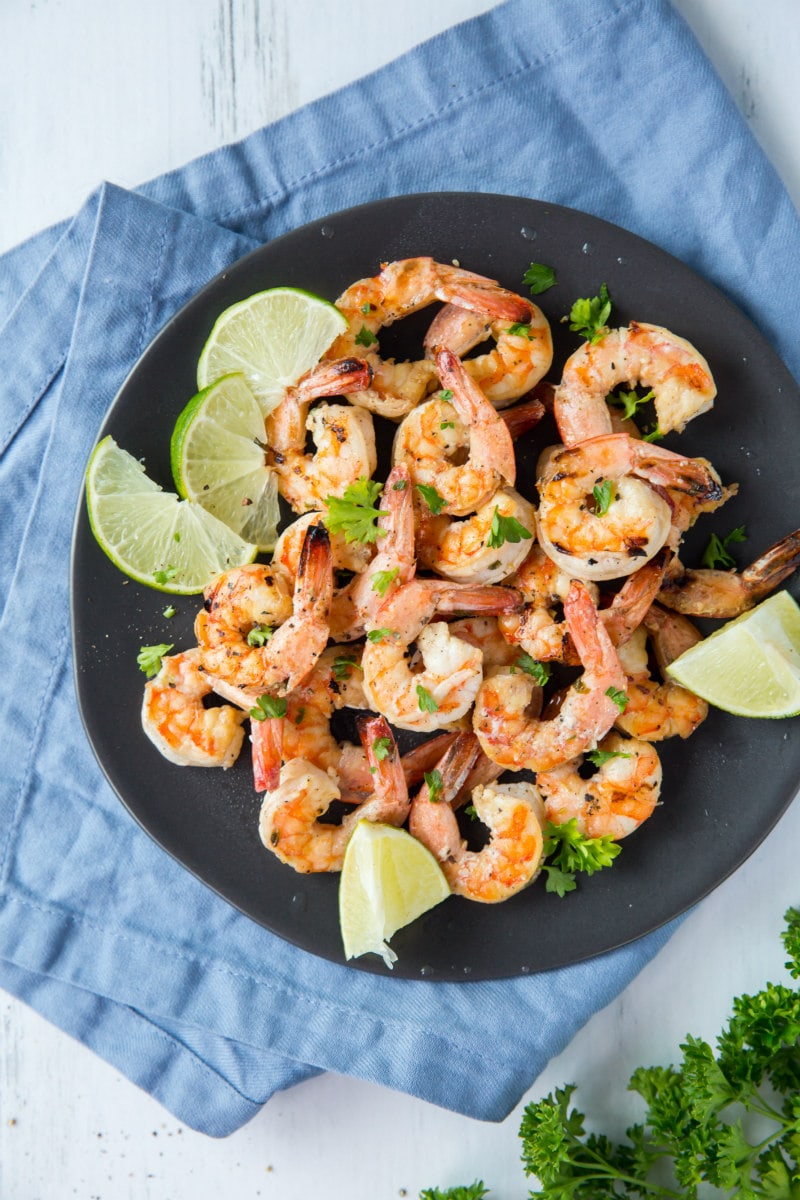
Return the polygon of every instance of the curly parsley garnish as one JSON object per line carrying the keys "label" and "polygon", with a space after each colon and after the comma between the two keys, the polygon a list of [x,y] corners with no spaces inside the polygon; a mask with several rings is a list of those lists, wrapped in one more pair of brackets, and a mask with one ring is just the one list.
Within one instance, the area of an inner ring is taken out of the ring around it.
{"label": "curly parsley garnish", "polygon": [[274,631],[272,627],[256,624],[249,632],[246,640],[248,645],[252,647],[263,647],[273,635]]}
{"label": "curly parsley garnish", "polygon": [[375,334],[370,331],[364,324],[354,340],[357,345],[367,348],[376,343],[378,339]]}
{"label": "curly parsley garnish", "polygon": [[399,575],[399,568],[394,568],[389,570],[375,572],[371,577],[371,589],[381,596],[385,596],[388,589]]}
{"label": "curly parsley garnish", "polygon": [[501,515],[497,506],[495,506],[489,533],[486,544],[490,548],[498,548],[507,542],[516,544],[523,540],[530,540],[532,535],[514,516],[505,517]]}
{"label": "curly parsley garnish", "polygon": [[335,657],[332,668],[334,679],[339,682],[345,681],[351,677],[353,670],[363,670],[354,656],[342,655]]}
{"label": "curly parsley garnish", "polygon": [[651,390],[645,395],[640,397],[635,390],[625,391],[621,390],[616,393],[612,393],[606,398],[609,404],[622,408],[622,418],[629,419],[634,417],[639,407],[654,399],[656,394]]}
{"label": "curly parsley garnish", "polygon": [[377,761],[383,761],[391,756],[393,749],[392,739],[386,736],[382,736],[375,739],[372,744],[372,749],[374,756]]}
{"label": "curly parsley garnish", "polygon": [[438,492],[434,486],[422,484],[415,485],[433,515],[439,515],[447,502]]}
{"label": "curly parsley garnish", "polygon": [[441,800],[443,789],[443,780],[441,772],[435,768],[430,771],[424,773],[424,781],[428,788],[428,797],[430,802],[437,803]]}
{"label": "curly parsley garnish", "polygon": [[744,542],[747,538],[746,527],[742,525],[734,529],[726,536],[722,538],[715,534],[711,535],[709,542],[703,553],[701,561],[703,567],[710,569],[724,569],[736,567],[736,560],[728,553],[728,545]]}
{"label": "curly parsley garnish", "polygon": [[439,706],[429,691],[423,685],[416,685],[416,692],[418,699],[418,705],[421,712],[434,713],[439,710]]}
{"label": "curly parsley garnish", "polygon": [[397,637],[397,632],[382,626],[381,628],[373,630],[367,632],[367,639],[372,643],[379,643],[391,637]]}
{"label": "curly parsley garnish", "polygon": [[343,533],[346,542],[374,543],[384,532],[377,527],[379,517],[388,515],[388,510],[380,510],[374,506],[383,489],[383,485],[375,481],[361,478],[354,483],[349,485],[341,498],[332,496],[326,497],[327,514],[321,519],[330,533]]}
{"label": "curly parsley garnish", "polygon": [[595,749],[585,753],[584,757],[595,766],[599,768],[615,758],[630,758],[631,754],[620,751],[606,751]]}
{"label": "curly parsley garnish", "polygon": [[620,710],[623,714],[629,702],[629,698],[625,692],[619,689],[609,687],[604,694],[610,698]]}
{"label": "curly parsley garnish", "polygon": [[511,669],[518,669],[531,676],[539,686],[544,686],[548,681],[551,675],[551,668],[548,666],[534,659],[531,655],[526,652],[522,652],[516,660]]}
{"label": "curly parsley garnish", "polygon": [[540,294],[551,288],[556,282],[556,274],[552,268],[543,264],[531,262],[523,277],[523,283],[528,286],[532,295]]}
{"label": "curly parsley garnish", "polygon": [[507,333],[513,336],[523,336],[528,340],[532,340],[531,328],[529,323],[522,323],[518,322],[509,326]]}
{"label": "curly parsley garnish", "polygon": [[611,312],[612,303],[605,283],[601,285],[599,296],[575,300],[570,312],[570,330],[582,334],[587,340],[593,344],[601,340],[607,331],[607,322]]}
{"label": "curly parsley garnish", "polygon": [[616,493],[613,481],[609,480],[605,480],[592,488],[592,494],[594,501],[594,514],[599,517],[606,516],[611,504],[616,498]]}
{"label": "curly parsley garnish", "polygon": [[590,875],[610,865],[620,852],[621,846],[609,836],[594,838],[587,837],[579,829],[576,817],[562,824],[546,823],[544,830],[544,857],[553,861],[544,863],[543,870],[547,873],[546,890],[562,896],[576,888],[576,872],[583,872]]}
{"label": "curly parsley garnish", "polygon": [[153,575],[154,582],[162,586],[172,581],[178,573],[178,568],[169,564],[166,568],[155,571]]}
{"label": "curly parsley garnish", "polygon": [[173,648],[173,644],[160,644],[141,647],[137,659],[137,664],[149,679],[153,677],[160,671],[162,657],[168,654]]}
{"label": "curly parsley garnish", "polygon": [[260,721],[285,717],[287,712],[287,702],[285,698],[272,696],[267,693],[258,698],[254,707],[249,710],[249,714],[252,719]]}
{"label": "curly parsley garnish", "polygon": [[[537,1190],[529,1192],[530,1200],[610,1200],[614,1197],[649,1197],[653,1200],[695,1200],[699,1196],[723,1195],[745,1200],[794,1200],[800,1175],[800,1104],[798,1100],[798,1039],[800,1035],[800,989],[768,982],[759,992],[734,998],[731,1017],[716,1039],[716,1045],[690,1035],[683,1042],[678,1066],[639,1067],[633,1074],[627,1089],[638,1094],[644,1106],[643,1119],[627,1128],[625,1141],[617,1142],[595,1128],[587,1134],[584,1114],[571,1105],[576,1086],[570,1084],[526,1105],[519,1132],[525,1173],[537,1177]],[[794,980],[800,978],[800,909],[790,907],[785,914],[786,928],[782,938],[789,957],[786,967]],[[482,1200],[486,1193],[482,1181],[469,1186],[423,1192],[420,1200]]]}

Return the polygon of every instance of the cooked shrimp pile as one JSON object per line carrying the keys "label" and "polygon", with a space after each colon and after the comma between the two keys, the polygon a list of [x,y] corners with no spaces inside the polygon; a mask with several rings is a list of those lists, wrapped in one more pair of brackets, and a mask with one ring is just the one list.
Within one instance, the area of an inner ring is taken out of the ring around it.
{"label": "cooked shrimp pile", "polygon": [[[685,568],[678,555],[685,530],[734,494],[708,462],[655,444],[608,405],[618,386],[649,388],[661,433],[676,432],[711,407],[716,390],[708,365],[695,347],[667,330],[645,323],[598,331],[566,361],[559,382],[537,388],[552,368],[553,346],[547,318],[534,303],[458,266],[417,258],[385,264],[376,276],[353,283],[336,302],[349,323],[324,360],[291,390],[265,423],[266,456],[295,519],[285,527],[271,561],[233,570],[212,581],[195,624],[196,646],[162,660],[160,673],[145,686],[142,726],[159,750],[175,764],[230,767],[241,750],[248,718],[256,790],[263,793],[259,829],[265,848],[298,872],[339,872],[348,838],[359,819],[403,825],[437,857],[453,892],[484,904],[505,900],[532,882],[541,869],[548,826],[572,822],[585,838],[623,839],[651,816],[659,802],[662,775],[657,746],[666,737],[688,737],[706,718],[707,704],[658,673],[701,636],[689,617],[733,617],[760,601],[800,564],[800,530],[782,539],[743,571]],[[439,301],[416,361],[399,362],[380,356],[381,330]],[[559,440],[541,447],[536,477],[518,488],[516,441],[537,426],[548,408]],[[396,423],[389,474],[376,481],[375,419]],[[333,717],[344,708],[356,709],[357,743],[339,741]],[[397,730],[416,734],[414,748],[401,755]]]}

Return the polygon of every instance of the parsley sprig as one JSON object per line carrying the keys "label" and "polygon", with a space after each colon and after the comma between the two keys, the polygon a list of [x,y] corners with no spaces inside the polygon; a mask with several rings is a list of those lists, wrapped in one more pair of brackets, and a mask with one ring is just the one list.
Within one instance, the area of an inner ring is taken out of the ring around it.
{"label": "parsley sprig", "polygon": [[142,646],[137,657],[137,663],[140,669],[145,673],[147,678],[153,678],[160,670],[162,657],[168,654],[173,648],[173,644],[158,644],[149,646]]}
{"label": "parsley sprig", "polygon": [[522,540],[530,540],[532,535],[515,517],[501,515],[497,506],[495,506],[489,533],[486,544],[490,548],[499,548],[506,542],[517,544]]}
{"label": "parsley sprig", "polygon": [[434,485],[417,484],[416,487],[429,509],[433,515],[439,515],[444,507],[446,507],[447,501],[438,492]]}
{"label": "parsley sprig", "polygon": [[379,517],[388,515],[388,510],[381,510],[374,506],[383,489],[383,484],[363,477],[348,486],[342,497],[328,496],[325,501],[328,513],[323,517],[323,523],[330,533],[343,533],[346,542],[374,543],[384,532],[377,527]]}
{"label": "parsley sprig", "polygon": [[613,481],[607,479],[598,484],[593,487],[592,492],[594,503],[594,515],[602,517],[607,514],[611,504],[616,498],[616,490]]}
{"label": "parsley sprig", "polygon": [[544,264],[531,262],[523,277],[523,281],[529,288],[532,295],[540,294],[552,287],[556,282],[556,274],[552,268]]}
{"label": "parsley sprig", "polygon": [[[734,998],[732,1016],[713,1045],[702,1039],[687,1035],[678,1065],[639,1067],[630,1078],[629,1090],[638,1094],[645,1106],[644,1118],[626,1131],[626,1141],[617,1143],[603,1133],[586,1133],[585,1116],[571,1102],[577,1086],[569,1084],[526,1106],[519,1131],[525,1173],[536,1178],[540,1189],[529,1192],[530,1200],[610,1200],[614,1197],[649,1197],[653,1200],[686,1200],[723,1195],[745,1200],[791,1200],[798,1195],[800,1169],[800,989],[768,982],[759,992]],[[800,908],[788,909],[782,938],[789,960],[786,965],[792,979],[800,980]],[[481,1200],[487,1194],[480,1180],[467,1187],[422,1192],[422,1200]]]}
{"label": "parsley sprig", "polygon": [[576,817],[560,824],[549,822],[544,827],[544,858],[552,860],[543,864],[543,870],[547,875],[546,890],[562,897],[576,888],[576,873],[581,872],[590,875],[601,869],[610,866],[621,850],[620,844],[607,835],[595,838],[586,836],[580,831]]}
{"label": "parsley sprig", "polygon": [[607,397],[608,403],[622,409],[622,416],[625,420],[634,417],[639,407],[654,399],[655,395],[652,390],[640,397],[635,390],[625,391],[621,390],[616,393],[612,393]]}
{"label": "parsley sprig", "polygon": [[600,289],[599,295],[591,298],[582,298],[575,301],[570,312],[570,330],[582,334],[587,340],[593,344],[601,340],[607,331],[607,322],[611,312],[612,305],[607,286],[603,283]]}
{"label": "parsley sprig", "polygon": [[259,721],[286,717],[288,706],[285,698],[264,694],[258,698],[255,705],[249,710],[249,714],[252,719]]}
{"label": "parsley sprig", "polygon": [[710,569],[725,569],[736,567],[736,561],[728,551],[728,545],[744,542],[747,538],[746,527],[742,525],[732,530],[728,535],[721,538],[716,534],[712,534],[702,556],[701,562],[703,567]]}

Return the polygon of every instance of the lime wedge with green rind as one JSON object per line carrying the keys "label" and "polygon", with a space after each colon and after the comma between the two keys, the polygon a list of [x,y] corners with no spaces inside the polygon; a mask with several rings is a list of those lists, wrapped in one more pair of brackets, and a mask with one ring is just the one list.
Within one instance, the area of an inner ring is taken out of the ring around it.
{"label": "lime wedge with green rind", "polygon": [[266,415],[279,404],[287,388],[292,386],[316,364],[338,336],[348,328],[346,318],[328,301],[300,289],[279,287],[257,293],[227,308],[218,318],[200,355],[197,372],[197,389],[203,389],[224,375],[234,372],[242,372]]}
{"label": "lime wedge with green rind", "polygon": [[274,550],[280,515],[276,477],[264,461],[264,419],[259,404],[241,373],[226,375],[194,396],[179,415],[171,437],[171,466],[178,494],[201,505],[246,541],[257,545],[260,551]]}
{"label": "lime wedge with green rind", "polygon": [[787,591],[780,591],[754,608],[729,622],[684,653],[666,669],[669,677],[715,706],[736,715],[757,718],[781,718],[800,714],[800,609]]}
{"label": "lime wedge with green rind", "polygon": [[141,462],[119,447],[111,436],[106,436],[94,449],[86,471],[86,499],[90,525],[98,543],[114,564],[129,577],[158,591],[186,595],[202,592],[211,580],[224,571],[254,561],[258,547],[245,541],[200,505],[167,492],[147,476]]}
{"label": "lime wedge with green rind", "polygon": [[376,952],[390,968],[397,957],[388,945],[389,939],[398,931],[450,896],[450,888],[438,862],[424,845],[404,830],[389,825],[362,820],[358,822],[345,852],[339,887],[340,926],[346,959]]}

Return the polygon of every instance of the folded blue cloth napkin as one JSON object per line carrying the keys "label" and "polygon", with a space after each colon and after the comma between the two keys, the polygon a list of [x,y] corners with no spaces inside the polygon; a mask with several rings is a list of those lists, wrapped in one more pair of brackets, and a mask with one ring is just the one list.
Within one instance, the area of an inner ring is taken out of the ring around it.
{"label": "folded blue cloth napkin", "polygon": [[434,39],[379,72],[245,139],[130,193],[104,184],[72,219],[0,258],[0,483],[3,553],[0,557],[3,760],[0,805],[3,850],[0,904],[0,984],[108,1059],[191,1127],[222,1136],[247,1121],[272,1094],[324,1069],[352,1073],[478,1118],[500,1120],[592,1013],[610,1001],[666,941],[671,926],[590,963],[515,980],[455,985],[386,979],[324,962],[282,942],[234,910],[152,843],[109,790],[86,741],[76,709],[70,654],[68,568],[71,527],[85,464],[107,407],[136,359],[162,325],[204,283],[251,248],[315,217],[378,197],[417,191],[482,190],[542,198],[594,213],[655,241],[722,287],[760,326],[791,368],[800,375],[800,352],[790,315],[800,310],[798,219],[781,185],[683,22],[664,0],[513,0]]}

